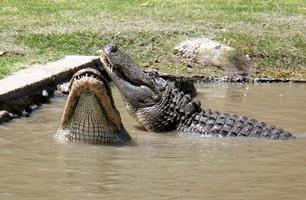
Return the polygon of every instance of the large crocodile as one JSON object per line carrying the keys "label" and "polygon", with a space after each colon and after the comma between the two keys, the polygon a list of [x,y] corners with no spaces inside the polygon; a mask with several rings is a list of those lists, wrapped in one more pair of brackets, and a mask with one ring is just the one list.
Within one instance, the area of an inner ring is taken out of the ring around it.
{"label": "large crocodile", "polygon": [[109,85],[98,70],[91,68],[86,68],[75,73],[70,82],[69,94],[63,114],[61,124],[59,129],[57,132],[57,137],[62,138],[66,138],[73,141],[83,141],[91,143],[100,143],[123,144],[129,142],[131,138],[122,124],[120,115],[115,106],[114,103]]}
{"label": "large crocodile", "polygon": [[201,107],[199,100],[191,98],[191,96],[179,90],[174,86],[170,85],[167,81],[160,77],[156,71],[152,70],[147,70],[143,71],[127,54],[120,50],[114,45],[107,45],[102,51],[100,58],[108,74],[113,80],[121,93],[129,113],[142,125],[148,130],[160,132],[175,130],[182,132],[195,133],[208,136],[232,136],[257,137],[273,139],[283,139],[296,138],[292,134],[286,131],[256,120],[228,113],[222,113]]}

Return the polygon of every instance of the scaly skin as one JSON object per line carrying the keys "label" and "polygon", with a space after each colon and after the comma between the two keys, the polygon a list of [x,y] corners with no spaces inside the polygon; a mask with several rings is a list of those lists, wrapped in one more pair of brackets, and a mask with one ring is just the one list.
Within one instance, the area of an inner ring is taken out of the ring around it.
{"label": "scaly skin", "polygon": [[229,136],[258,137],[273,139],[286,139],[295,138],[292,134],[286,131],[256,120],[238,116],[234,114],[214,112],[209,109],[201,108],[200,102],[196,99],[192,99],[190,95],[178,90],[175,86],[172,86],[159,76],[157,72],[148,70],[144,71],[126,54],[113,45],[108,45],[103,50],[100,58],[108,74],[114,81],[121,93],[126,104],[128,112],[142,125],[148,130],[159,132],[177,130],[181,132],[195,133],[207,136],[214,136],[225,137]]}
{"label": "scaly skin", "polygon": [[106,144],[123,144],[129,142],[131,139],[122,124],[119,113],[115,107],[110,88],[100,72],[91,68],[87,68],[77,72],[70,81],[70,92],[66,104],[62,118],[61,125],[57,133],[58,138],[66,138],[72,141],[82,141],[91,143]]}
{"label": "scaly skin", "polygon": [[153,106],[139,109],[134,113],[132,113],[137,119],[147,130],[151,130],[157,132],[170,131],[175,129],[180,132],[195,133],[207,136],[218,136],[222,137],[231,136],[258,137],[274,139],[288,139],[293,137],[291,133],[274,127],[258,121],[254,119],[250,119],[246,117],[240,117],[234,114],[214,112],[209,109],[202,109],[199,102],[191,98],[190,95],[186,95],[182,92],[180,92],[175,88],[168,85],[162,99],[159,103]]}

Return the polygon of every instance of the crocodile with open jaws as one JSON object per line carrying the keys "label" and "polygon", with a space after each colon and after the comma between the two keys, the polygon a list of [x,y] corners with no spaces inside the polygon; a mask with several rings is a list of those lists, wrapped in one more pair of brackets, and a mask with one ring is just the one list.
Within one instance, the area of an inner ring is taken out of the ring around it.
{"label": "crocodile with open jaws", "polygon": [[105,79],[98,70],[91,68],[85,68],[75,73],[70,82],[69,95],[64,110],[60,127],[57,132],[56,137],[68,139],[74,141],[82,141],[90,143],[105,144],[124,144],[129,142],[131,138],[122,124],[120,115],[115,106],[112,96],[110,87]]}
{"label": "crocodile with open jaws", "polygon": [[102,49],[102,53],[100,57],[102,64],[109,75],[113,80],[118,88],[125,103],[128,111],[138,122],[148,130],[156,132],[162,132],[176,130],[180,132],[196,133],[207,136],[217,136],[221,137],[230,136],[259,137],[264,138],[285,140],[296,137],[289,132],[256,120],[243,117],[228,113],[222,113],[205,108],[201,108],[200,101],[179,90],[174,86],[170,85],[167,81],[160,77],[156,71],[152,70],[142,70],[129,56],[114,45],[109,44]]}

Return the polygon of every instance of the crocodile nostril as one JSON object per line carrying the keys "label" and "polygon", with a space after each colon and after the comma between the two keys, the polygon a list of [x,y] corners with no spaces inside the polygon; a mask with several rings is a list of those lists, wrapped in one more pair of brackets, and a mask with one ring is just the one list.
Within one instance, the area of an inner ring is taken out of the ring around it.
{"label": "crocodile nostril", "polygon": [[112,44],[110,44],[109,46],[108,44],[108,49],[109,51],[115,53],[113,52],[117,52],[118,49],[116,45]]}

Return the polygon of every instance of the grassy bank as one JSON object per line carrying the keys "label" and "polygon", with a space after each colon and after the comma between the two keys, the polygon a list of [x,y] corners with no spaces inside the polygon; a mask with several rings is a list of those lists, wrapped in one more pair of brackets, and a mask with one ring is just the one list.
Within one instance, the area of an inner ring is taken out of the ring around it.
{"label": "grassy bank", "polygon": [[181,73],[192,73],[221,74],[218,70],[212,69],[202,66],[187,67],[187,63],[178,59],[173,53],[173,47],[179,42],[191,37],[206,36],[229,44],[237,49],[241,54],[248,54],[255,64],[252,70],[257,72],[259,76],[288,77],[306,77],[306,2],[302,0],[255,0],[251,1],[235,0],[147,0],[143,1],[137,0],[105,0],[100,2],[92,1],[86,1],[78,2],[70,0],[53,0],[46,1],[30,0],[26,1],[12,0],[1,0],[0,5],[0,50],[8,52],[0,58],[0,77],[30,64],[43,62],[60,58],[67,54],[78,54],[93,55],[105,44],[111,42],[116,43],[126,50],[142,65],[158,67],[163,71]]}

